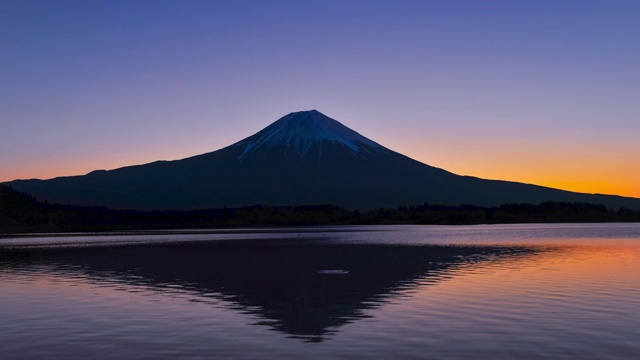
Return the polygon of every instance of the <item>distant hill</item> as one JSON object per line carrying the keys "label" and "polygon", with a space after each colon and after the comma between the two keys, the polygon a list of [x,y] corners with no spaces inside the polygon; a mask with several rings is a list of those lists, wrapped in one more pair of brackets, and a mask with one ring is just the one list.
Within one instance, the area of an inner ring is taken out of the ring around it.
{"label": "distant hill", "polygon": [[352,209],[366,210],[420,204],[495,206],[508,203],[578,202],[604,205],[609,208],[640,209],[640,199],[608,195],[596,195],[565,191],[534,185],[461,176],[424,164],[393,151],[365,137],[317,111],[294,112],[278,120],[256,134],[220,150],[176,161],[161,161],[107,171],[95,171],[83,176],[60,177],[48,180],[16,180],[8,183],[16,190],[28,193],[40,200],[56,203],[90,206],[103,206],[116,209],[196,209],[249,206],[255,205],[286,206],[331,204]]}

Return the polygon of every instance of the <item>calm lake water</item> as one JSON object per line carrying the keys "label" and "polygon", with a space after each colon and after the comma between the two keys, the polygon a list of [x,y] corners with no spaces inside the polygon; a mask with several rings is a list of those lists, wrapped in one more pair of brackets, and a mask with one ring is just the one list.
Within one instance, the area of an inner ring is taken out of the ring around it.
{"label": "calm lake water", "polygon": [[0,359],[32,359],[293,358],[542,359],[640,359],[640,224],[546,224],[540,225],[476,226],[389,226],[246,230],[72,234],[0,238]]}

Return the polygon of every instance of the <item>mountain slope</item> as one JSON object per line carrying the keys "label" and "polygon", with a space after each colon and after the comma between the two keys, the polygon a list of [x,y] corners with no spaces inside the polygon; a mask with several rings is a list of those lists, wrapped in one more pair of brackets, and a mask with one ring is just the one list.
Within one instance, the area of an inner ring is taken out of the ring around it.
{"label": "mountain slope", "polygon": [[51,202],[106,206],[116,208],[159,209],[182,209],[243,206],[260,204],[275,205],[334,204],[351,208],[366,209],[423,203],[452,205],[467,204],[490,206],[506,203],[536,203],[554,201],[601,203],[613,208],[626,207],[640,210],[640,199],[627,198],[616,196],[583,194],[512,182],[487,180],[457,175],[416,161],[372,141],[317,111],[313,110],[288,114],[254,135],[220,150],[176,161],[163,161],[106,171],[96,171],[83,176],[64,177],[47,180],[17,180],[9,183],[14,189],[32,194],[39,199]]}

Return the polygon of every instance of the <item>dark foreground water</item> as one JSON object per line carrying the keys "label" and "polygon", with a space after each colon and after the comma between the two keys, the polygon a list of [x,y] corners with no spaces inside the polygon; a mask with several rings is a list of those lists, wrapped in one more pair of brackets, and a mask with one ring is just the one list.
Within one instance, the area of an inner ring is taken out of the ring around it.
{"label": "dark foreground water", "polygon": [[571,359],[640,359],[640,224],[591,224],[587,225],[434,226],[345,227],[306,229],[126,233],[105,235],[85,234],[0,238],[0,359],[264,358]]}

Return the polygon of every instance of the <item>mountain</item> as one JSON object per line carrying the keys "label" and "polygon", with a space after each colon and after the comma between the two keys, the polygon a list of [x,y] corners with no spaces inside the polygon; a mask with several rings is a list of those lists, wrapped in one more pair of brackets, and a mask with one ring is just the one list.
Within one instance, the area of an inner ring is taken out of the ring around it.
{"label": "mountain", "polygon": [[259,205],[297,205],[330,204],[365,210],[374,208],[427,203],[447,205],[466,204],[485,206],[494,206],[506,203],[538,203],[550,201],[600,203],[612,208],[640,209],[640,199],[608,195],[584,194],[513,182],[490,180],[458,175],[417,161],[382,146],[315,110],[292,113],[283,117],[254,135],[222,149],[180,160],[156,162],[107,171],[103,170],[95,171],[83,176],[61,177],[48,180],[16,180],[8,183],[13,189],[31,194],[40,200],[58,203],[141,209],[186,209]]}

